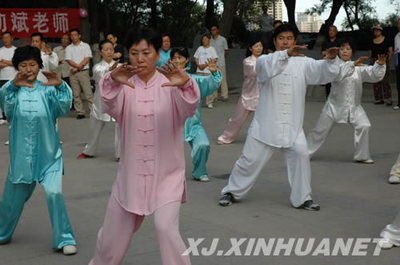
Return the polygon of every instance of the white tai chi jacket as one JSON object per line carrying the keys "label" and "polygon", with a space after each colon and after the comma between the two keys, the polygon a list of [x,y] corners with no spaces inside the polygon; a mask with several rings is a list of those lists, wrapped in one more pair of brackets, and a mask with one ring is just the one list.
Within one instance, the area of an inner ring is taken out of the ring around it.
{"label": "white tai chi jacket", "polygon": [[95,119],[107,122],[113,121],[113,119],[107,113],[103,113],[102,109],[102,105],[100,92],[99,83],[101,79],[109,70],[113,65],[116,62],[113,60],[109,63],[103,60],[95,65],[94,64],[93,71],[93,78],[95,81],[95,91],[93,99],[93,104],[92,109],[90,115],[94,117]]}
{"label": "white tai chi jacket", "polygon": [[355,67],[355,70],[351,76],[343,79],[340,78],[336,81],[332,82],[331,91],[327,101],[322,111],[326,113],[333,120],[338,123],[354,123],[357,119],[366,114],[361,105],[363,82],[376,83],[383,79],[386,69],[386,64],[382,65],[376,63],[372,66],[359,66]]}
{"label": "white tai chi jacket", "polygon": [[262,55],[257,59],[256,66],[257,78],[260,96],[252,126],[254,127],[248,132],[256,139],[268,145],[280,148],[286,148],[291,147],[300,133],[303,132],[303,122],[305,106],[306,85],[321,84],[325,84],[333,81],[339,75],[340,71],[339,59],[316,60],[306,57],[289,57],[286,50],[266,55]]}

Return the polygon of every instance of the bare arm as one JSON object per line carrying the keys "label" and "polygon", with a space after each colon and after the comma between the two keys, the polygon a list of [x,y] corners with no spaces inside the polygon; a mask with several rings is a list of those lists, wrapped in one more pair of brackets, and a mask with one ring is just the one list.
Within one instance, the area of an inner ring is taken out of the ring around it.
{"label": "bare arm", "polygon": [[393,51],[393,47],[391,45],[388,49],[388,61],[390,61],[394,53]]}

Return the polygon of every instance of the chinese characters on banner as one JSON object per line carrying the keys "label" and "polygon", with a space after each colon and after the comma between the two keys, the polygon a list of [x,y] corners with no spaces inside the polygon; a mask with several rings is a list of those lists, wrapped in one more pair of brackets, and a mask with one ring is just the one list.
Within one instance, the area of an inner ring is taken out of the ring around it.
{"label": "chinese characters on banner", "polygon": [[13,33],[14,38],[29,38],[32,33],[37,32],[41,33],[46,37],[59,37],[66,33],[68,33],[71,28],[80,28],[80,22],[79,9],[19,9],[0,8],[0,32],[8,31]]}

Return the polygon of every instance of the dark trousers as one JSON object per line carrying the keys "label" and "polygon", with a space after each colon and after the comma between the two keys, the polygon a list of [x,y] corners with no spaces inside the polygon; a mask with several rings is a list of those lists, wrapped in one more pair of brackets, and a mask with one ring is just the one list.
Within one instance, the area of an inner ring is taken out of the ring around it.
{"label": "dark trousers", "polygon": [[396,67],[396,82],[398,98],[397,104],[400,108],[400,63],[399,59],[400,61],[400,55],[399,53],[395,54],[398,56],[398,62],[399,62],[398,65]]}
{"label": "dark trousers", "polygon": [[[389,68],[389,64],[387,61],[386,66],[386,70],[384,78],[379,82],[373,84],[374,94],[375,99],[376,101],[380,101],[384,99],[391,99],[391,88],[389,82],[389,74],[390,70]],[[376,59],[371,59],[373,60],[373,64],[376,60]]]}
{"label": "dark trousers", "polygon": [[[0,115],[0,119],[6,120],[6,117],[3,109],[2,112]],[[0,80],[0,88],[7,82],[9,81],[7,80]]]}

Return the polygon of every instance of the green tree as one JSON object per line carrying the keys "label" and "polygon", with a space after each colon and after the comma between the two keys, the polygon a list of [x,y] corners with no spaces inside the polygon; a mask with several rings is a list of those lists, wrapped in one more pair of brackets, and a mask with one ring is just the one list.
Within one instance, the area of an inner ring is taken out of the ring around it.
{"label": "green tree", "polygon": [[356,26],[360,29],[369,29],[375,24],[379,23],[379,20],[377,18],[375,9],[372,5],[375,0],[344,0],[343,4],[346,15],[347,20],[343,22],[342,27],[354,30],[354,26]]}

